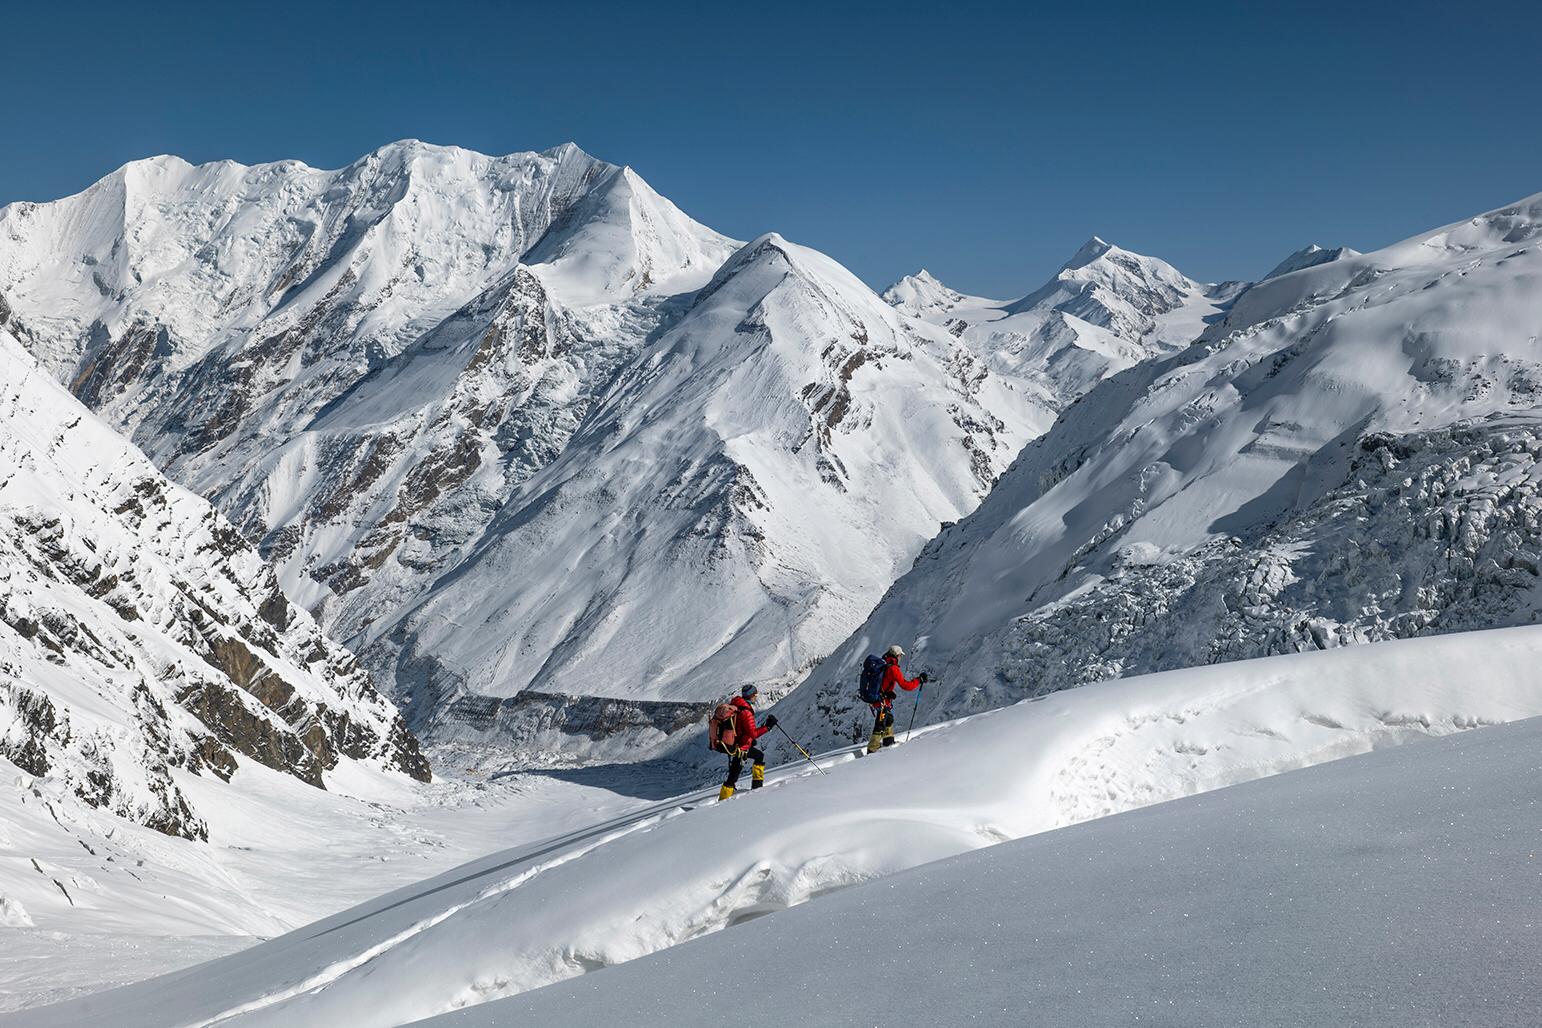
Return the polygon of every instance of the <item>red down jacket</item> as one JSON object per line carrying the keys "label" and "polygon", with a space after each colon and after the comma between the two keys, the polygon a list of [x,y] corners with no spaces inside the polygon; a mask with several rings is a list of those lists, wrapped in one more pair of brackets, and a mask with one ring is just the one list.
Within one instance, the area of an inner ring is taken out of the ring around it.
{"label": "red down jacket", "polygon": [[763,726],[757,726],[754,710],[749,701],[741,697],[735,697],[730,701],[735,708],[735,748],[744,749],[750,746],[770,729]]}
{"label": "red down jacket", "polygon": [[884,656],[886,666],[880,689],[883,699],[881,703],[872,705],[887,707],[891,705],[896,695],[896,688],[912,691],[920,687],[920,680],[907,680],[900,669],[898,660],[892,657]]}

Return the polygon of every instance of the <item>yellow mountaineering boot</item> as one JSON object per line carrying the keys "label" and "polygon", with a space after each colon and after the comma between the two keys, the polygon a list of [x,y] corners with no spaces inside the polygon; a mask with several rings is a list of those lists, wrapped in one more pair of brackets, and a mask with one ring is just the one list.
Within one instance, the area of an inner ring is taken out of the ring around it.
{"label": "yellow mountaineering boot", "polygon": [[871,735],[866,752],[870,754],[878,752],[882,745],[883,736],[881,732],[875,732]]}
{"label": "yellow mountaineering boot", "polygon": [[724,785],[720,787],[719,802],[724,801],[734,795],[735,791],[734,786]]}
{"label": "yellow mountaineering boot", "polygon": [[754,764],[752,767],[752,790],[762,788],[764,784],[765,769],[765,765],[761,764]]}

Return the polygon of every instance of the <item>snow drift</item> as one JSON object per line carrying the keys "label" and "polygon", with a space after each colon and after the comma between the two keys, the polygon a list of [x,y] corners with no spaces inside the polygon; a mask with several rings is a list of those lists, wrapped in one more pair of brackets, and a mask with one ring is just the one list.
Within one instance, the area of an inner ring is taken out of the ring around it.
{"label": "snow drift", "polygon": [[1535,805],[1534,783],[1542,765],[1542,723],[1533,721],[1346,760],[1011,843],[925,866],[612,969],[423,1022],[441,1028],[526,1024],[658,1023],[717,1026],[727,1004],[804,1024],[1154,1024],[1234,1026],[1243,1024],[1526,1025],[1535,1020],[1536,932],[1535,819],[1519,815]]}
{"label": "snow drift", "polygon": [[[68,1024],[105,1016],[120,1024],[213,1024],[237,1017],[250,1024],[392,1024],[510,995],[658,951],[821,895],[938,859],[1066,825],[1402,742],[1542,714],[1542,684],[1532,672],[1542,654],[1542,629],[1530,627],[1415,640],[1192,669],[1075,690],[932,729],[892,752],[832,765],[824,777],[790,764],[765,791],[699,807],[703,792],[533,846],[493,855],[236,955],[200,967],[27,1015],[29,1025]],[[1065,900],[1086,910],[1089,894],[1076,893]]]}

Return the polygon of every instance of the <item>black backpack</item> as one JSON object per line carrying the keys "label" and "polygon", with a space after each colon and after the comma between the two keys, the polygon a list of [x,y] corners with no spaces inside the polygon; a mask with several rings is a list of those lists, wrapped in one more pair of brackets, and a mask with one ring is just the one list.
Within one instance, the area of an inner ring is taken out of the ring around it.
{"label": "black backpack", "polygon": [[864,703],[873,704],[881,702],[883,698],[881,688],[886,668],[886,664],[883,658],[877,655],[869,655],[864,662],[859,681],[859,697]]}

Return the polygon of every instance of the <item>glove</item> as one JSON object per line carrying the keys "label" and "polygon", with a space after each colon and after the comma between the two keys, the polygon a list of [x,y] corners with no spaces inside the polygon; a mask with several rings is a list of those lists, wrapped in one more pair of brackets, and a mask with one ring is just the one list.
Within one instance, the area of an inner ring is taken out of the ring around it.
{"label": "glove", "polygon": [[769,730],[775,728],[778,722],[777,718],[774,714],[767,716],[764,722],[764,727]]}
{"label": "glove", "polygon": [[924,685],[930,681],[930,677],[928,672],[923,671],[918,676],[918,681]]}

